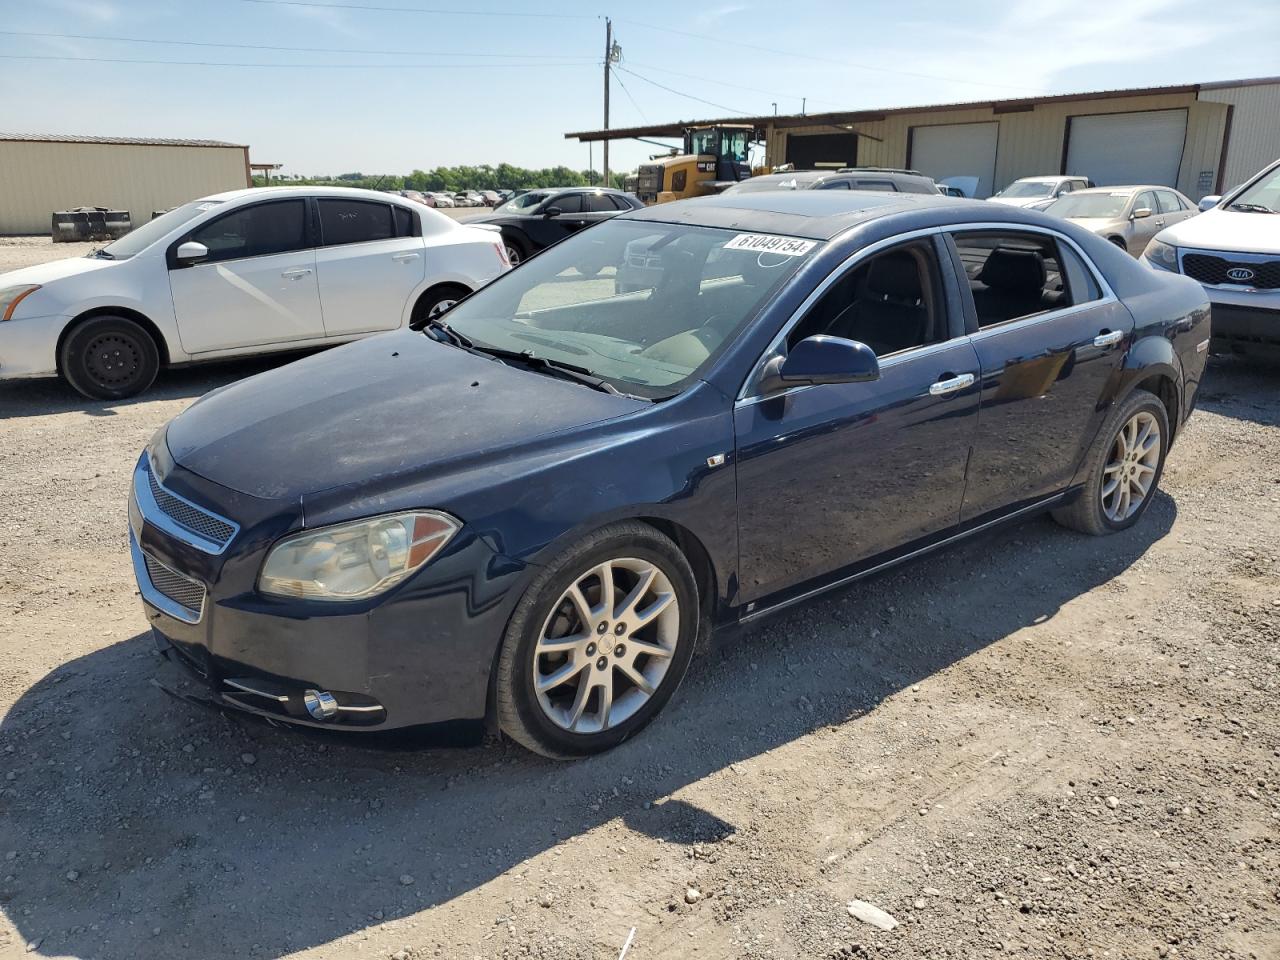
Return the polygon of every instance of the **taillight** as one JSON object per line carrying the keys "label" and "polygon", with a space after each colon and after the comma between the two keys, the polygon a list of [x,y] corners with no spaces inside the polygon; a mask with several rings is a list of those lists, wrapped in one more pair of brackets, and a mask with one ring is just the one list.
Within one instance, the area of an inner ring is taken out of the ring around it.
{"label": "taillight", "polygon": [[497,253],[502,264],[507,267],[512,266],[506,252],[505,246],[501,243],[495,243],[494,246]]}

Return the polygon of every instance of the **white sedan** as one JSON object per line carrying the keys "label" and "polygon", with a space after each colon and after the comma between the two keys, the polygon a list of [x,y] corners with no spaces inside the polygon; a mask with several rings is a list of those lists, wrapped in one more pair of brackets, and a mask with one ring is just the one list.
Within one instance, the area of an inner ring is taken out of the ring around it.
{"label": "white sedan", "polygon": [[246,189],[215,195],[173,209],[92,254],[0,274],[0,380],[58,375],[92,399],[119,399],[146,390],[162,366],[335,344],[400,327],[438,312],[510,268],[495,229],[462,224],[410,200],[382,193],[344,188],[294,187]]}

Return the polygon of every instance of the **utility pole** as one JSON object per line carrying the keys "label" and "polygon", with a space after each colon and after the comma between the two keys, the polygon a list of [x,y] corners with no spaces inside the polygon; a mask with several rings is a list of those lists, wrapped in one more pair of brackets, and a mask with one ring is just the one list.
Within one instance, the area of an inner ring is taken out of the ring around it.
{"label": "utility pole", "polygon": [[[606,132],[609,127],[610,83],[610,72],[613,55],[613,44],[611,19],[606,16],[606,39],[604,65],[604,93],[603,106],[604,110],[603,127]],[[603,175],[605,188],[610,186],[609,155],[609,141],[607,137],[603,142]]]}

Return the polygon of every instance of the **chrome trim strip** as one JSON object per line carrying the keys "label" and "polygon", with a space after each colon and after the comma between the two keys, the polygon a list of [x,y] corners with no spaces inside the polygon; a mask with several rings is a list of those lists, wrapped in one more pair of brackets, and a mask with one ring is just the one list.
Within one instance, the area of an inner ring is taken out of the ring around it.
{"label": "chrome trim strip", "polygon": [[[131,529],[129,535],[129,544],[136,582],[144,602],[173,618],[188,624],[197,624],[202,620],[204,609],[208,598],[207,587],[199,611],[193,611],[160,593],[152,584],[146,565],[145,557]],[[170,570],[176,575],[191,579],[181,574],[152,557],[152,561]]]}
{"label": "chrome trim strip", "polygon": [[1206,339],[1197,344],[1196,348],[1196,352],[1203,353],[1209,349],[1210,344],[1210,340]]}
{"label": "chrome trim strip", "polygon": [[1046,507],[1064,498],[1067,492],[1062,492],[1040,500],[1010,513],[911,552],[791,598],[749,613],[739,618],[739,623],[745,623],[782,610],[809,599],[897,565],[906,561],[959,541],[994,526]]}
{"label": "chrome trim strip", "polygon": [[286,695],[274,694],[269,692],[257,689],[239,680],[224,678],[222,682],[226,685],[242,693],[260,697],[281,703],[287,703],[290,698]]}
{"label": "chrome trim strip", "polygon": [[386,709],[380,705],[346,705],[338,704],[338,712],[363,713],[373,713],[382,712]]}
{"label": "chrome trim strip", "polygon": [[197,511],[229,526],[233,530],[225,544],[212,540],[179,524],[162,511],[150,490],[149,475],[154,476],[154,468],[149,455],[138,462],[133,475],[133,495],[144,521],[161,530],[169,536],[211,555],[221,555],[238,535],[240,528],[235,522],[185,498],[169,489],[156,477],[155,482],[170,496]]}

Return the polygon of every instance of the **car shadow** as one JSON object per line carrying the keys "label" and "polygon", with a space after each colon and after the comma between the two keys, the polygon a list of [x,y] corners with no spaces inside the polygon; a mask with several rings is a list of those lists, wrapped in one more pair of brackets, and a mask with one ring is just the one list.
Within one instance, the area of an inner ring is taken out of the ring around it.
{"label": "car shadow", "polygon": [[723,638],[697,659],[682,691],[650,729],[608,754],[573,763],[544,761],[504,741],[466,750],[393,750],[239,721],[171,699],[148,683],[157,661],[144,633],[62,665],[25,691],[0,725],[0,753],[9,779],[0,784],[0,907],[37,954],[88,956],[109,960],[164,955],[270,958],[314,946],[451,901],[562,843],[618,819],[632,830],[679,845],[715,841],[736,832],[738,826],[671,794],[738,761],[759,756],[818,729],[843,725],[850,737],[882,700],[1028,626],[1049,621],[1069,601],[1121,574],[1170,531],[1178,512],[1172,497],[1160,494],[1139,526],[1109,538],[1080,537],[1042,518],[998,529]]}
{"label": "car shadow", "polygon": [[1199,408],[1221,415],[1266,425],[1280,425],[1280,362],[1266,362],[1230,354],[1216,354],[1211,356],[1199,397]]}
{"label": "car shadow", "polygon": [[111,417],[120,409],[149,402],[199,397],[216,388],[278,367],[316,352],[308,350],[204,363],[161,370],[154,384],[141,395],[117,401],[99,401],[86,398],[59,378],[0,381],[0,419],[80,412],[90,416]]}

